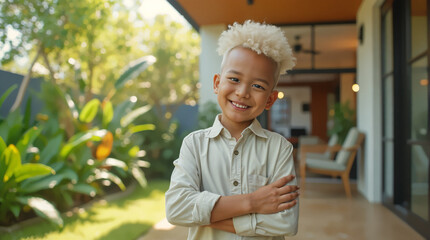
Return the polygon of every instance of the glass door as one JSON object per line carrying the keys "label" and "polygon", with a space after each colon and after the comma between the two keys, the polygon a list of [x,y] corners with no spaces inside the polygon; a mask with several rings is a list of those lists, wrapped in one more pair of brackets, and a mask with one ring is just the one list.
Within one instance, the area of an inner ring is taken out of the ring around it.
{"label": "glass door", "polygon": [[428,12],[430,0],[411,0],[399,1],[387,0],[381,7],[381,53],[382,59],[381,63],[382,111],[382,120],[383,186],[383,203],[395,213],[426,238],[430,238],[430,186],[429,181],[430,167],[429,163],[430,149],[429,117],[430,99],[429,75],[430,59],[429,23]]}
{"label": "glass door", "polygon": [[430,147],[429,134],[429,123],[428,118],[429,112],[428,55],[428,31],[427,4],[427,0],[411,0],[410,11],[410,48],[410,58],[408,62],[410,86],[410,115],[409,137],[407,141],[408,147],[407,152],[410,153],[411,174],[410,189],[410,211],[425,221],[429,222],[429,151]]}

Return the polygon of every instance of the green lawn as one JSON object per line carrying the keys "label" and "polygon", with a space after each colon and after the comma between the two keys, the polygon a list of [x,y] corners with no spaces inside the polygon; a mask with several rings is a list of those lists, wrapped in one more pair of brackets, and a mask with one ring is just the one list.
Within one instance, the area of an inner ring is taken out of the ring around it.
{"label": "green lawn", "polygon": [[64,214],[65,226],[63,230],[58,230],[47,222],[42,222],[16,231],[9,234],[0,233],[0,240],[23,239],[53,239],[69,240],[82,239],[89,240],[93,239],[102,240],[106,240],[110,239],[115,240],[119,239],[123,240],[132,239],[134,240],[147,231],[156,223],[165,217],[164,204],[164,192],[168,189],[169,181],[149,181],[148,187],[144,189],[138,187],[129,195],[121,199],[107,202],[103,201],[99,201],[86,210],[81,209],[78,213],[68,217]]}

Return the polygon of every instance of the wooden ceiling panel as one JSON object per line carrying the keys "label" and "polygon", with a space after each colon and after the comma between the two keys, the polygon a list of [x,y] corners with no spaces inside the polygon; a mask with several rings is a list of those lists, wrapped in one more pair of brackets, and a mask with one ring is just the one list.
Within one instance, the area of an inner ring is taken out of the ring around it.
{"label": "wooden ceiling panel", "polygon": [[351,22],[355,21],[358,8],[362,0],[253,0],[253,4],[249,5],[249,0],[168,0],[171,4],[191,22],[197,27],[204,25],[223,24],[231,24],[234,22],[242,22],[247,19],[274,24],[289,24],[343,22]]}

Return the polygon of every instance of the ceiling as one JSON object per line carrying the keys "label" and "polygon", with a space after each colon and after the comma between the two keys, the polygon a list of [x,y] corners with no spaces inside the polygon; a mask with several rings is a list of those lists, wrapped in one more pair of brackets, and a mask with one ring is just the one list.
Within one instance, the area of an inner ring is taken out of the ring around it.
{"label": "ceiling", "polygon": [[[189,21],[192,26],[198,30],[202,26],[220,24],[228,25],[237,22],[242,22],[249,19],[281,26],[291,46],[300,45],[302,50],[294,53],[297,60],[294,74],[301,73],[303,77],[296,75],[294,80],[299,81],[304,77],[312,81],[326,81],[337,80],[341,71],[354,72],[356,64],[356,51],[358,44],[357,36],[356,15],[362,0],[203,0],[167,0],[171,5]],[[293,79],[281,79],[281,81],[289,82]],[[314,50],[318,54],[311,54]],[[308,75],[313,73],[315,76]]]}
{"label": "ceiling", "polygon": [[[279,25],[284,24],[321,23],[342,22],[354,22],[356,18],[356,14],[362,0],[203,0],[167,0],[197,29],[202,25],[225,24],[227,25],[236,22],[242,22],[248,19],[252,19],[256,21]],[[251,6],[247,3],[251,1]]]}

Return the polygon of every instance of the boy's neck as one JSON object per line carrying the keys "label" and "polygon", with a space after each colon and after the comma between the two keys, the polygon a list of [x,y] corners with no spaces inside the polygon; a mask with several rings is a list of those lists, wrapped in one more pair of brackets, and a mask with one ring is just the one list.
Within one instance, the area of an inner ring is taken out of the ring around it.
{"label": "boy's neck", "polygon": [[237,141],[240,138],[243,131],[244,130],[249,126],[252,124],[253,120],[248,121],[239,123],[230,121],[223,120],[223,116],[222,113],[219,117],[219,119],[222,125],[228,130],[232,137],[234,137]]}

